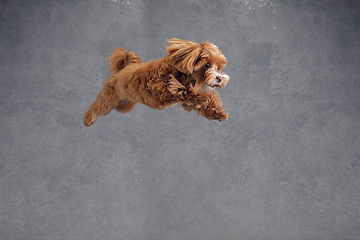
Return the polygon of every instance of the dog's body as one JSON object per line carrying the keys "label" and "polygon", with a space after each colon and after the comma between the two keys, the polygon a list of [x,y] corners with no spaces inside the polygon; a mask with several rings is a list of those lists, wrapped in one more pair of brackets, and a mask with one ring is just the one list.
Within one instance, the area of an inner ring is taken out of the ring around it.
{"label": "dog's body", "polygon": [[215,87],[225,87],[230,77],[222,71],[226,64],[226,59],[215,45],[207,42],[200,44],[177,39],[171,39],[167,48],[168,55],[161,59],[142,63],[141,58],[134,52],[128,52],[122,48],[117,48],[108,58],[110,65],[109,69],[112,74],[105,83],[96,100],[91,106],[84,116],[84,124],[88,126],[92,125],[100,115],[105,115],[114,109],[122,113],[130,112],[135,106],[139,102],[155,109],[162,109],[170,107],[175,104],[179,104],[189,111],[193,110],[209,119],[215,119],[220,121],[228,119],[228,115],[222,107],[222,103]]}

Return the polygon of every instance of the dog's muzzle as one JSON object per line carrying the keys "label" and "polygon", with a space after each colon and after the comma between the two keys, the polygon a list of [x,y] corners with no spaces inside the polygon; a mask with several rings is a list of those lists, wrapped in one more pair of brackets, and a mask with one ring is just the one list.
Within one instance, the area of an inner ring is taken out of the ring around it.
{"label": "dog's muzzle", "polygon": [[230,78],[227,74],[223,73],[213,70],[208,72],[209,76],[208,77],[210,78],[208,82],[207,80],[207,85],[210,87],[214,88],[215,87],[222,88],[226,86]]}

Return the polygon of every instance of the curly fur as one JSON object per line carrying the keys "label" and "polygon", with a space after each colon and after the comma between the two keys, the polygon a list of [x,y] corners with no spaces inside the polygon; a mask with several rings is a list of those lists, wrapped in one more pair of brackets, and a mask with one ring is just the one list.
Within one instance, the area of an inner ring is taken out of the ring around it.
{"label": "curly fur", "polygon": [[84,115],[84,124],[88,126],[92,125],[100,115],[106,115],[114,109],[122,113],[127,113],[134,109],[138,102],[156,109],[163,109],[178,103],[189,112],[193,110],[210,120],[214,119],[220,121],[228,119],[228,115],[222,107],[222,103],[219,95],[215,89],[215,86],[221,88],[226,86],[229,76],[222,71],[226,64],[226,59],[220,50],[212,43],[204,42],[200,44],[189,41],[177,39],[171,39],[166,49],[168,53],[164,58],[143,63],[137,53],[133,52],[128,52],[123,48],[116,48],[112,54],[108,57],[110,76],[99,93],[96,99],[89,109]]}

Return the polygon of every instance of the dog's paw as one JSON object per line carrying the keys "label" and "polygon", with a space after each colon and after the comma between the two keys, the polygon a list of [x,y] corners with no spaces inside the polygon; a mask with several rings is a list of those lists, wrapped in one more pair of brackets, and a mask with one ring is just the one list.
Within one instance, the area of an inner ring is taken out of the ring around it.
{"label": "dog's paw", "polygon": [[86,127],[93,125],[97,119],[97,117],[92,114],[92,113],[88,111],[88,113],[87,111],[84,115],[84,119],[83,119],[85,126],[88,126]]}
{"label": "dog's paw", "polygon": [[227,113],[223,113],[219,115],[219,118],[215,119],[219,121],[224,121],[228,119],[229,114]]}
{"label": "dog's paw", "polygon": [[228,119],[229,114],[224,112],[227,110],[223,110],[219,111],[215,109],[214,108],[211,112],[210,116],[212,120],[224,121]]}
{"label": "dog's paw", "polygon": [[186,90],[185,86],[180,83],[176,78],[171,75],[170,74],[170,79],[168,81],[168,89],[170,93],[174,95],[178,95],[185,91]]}

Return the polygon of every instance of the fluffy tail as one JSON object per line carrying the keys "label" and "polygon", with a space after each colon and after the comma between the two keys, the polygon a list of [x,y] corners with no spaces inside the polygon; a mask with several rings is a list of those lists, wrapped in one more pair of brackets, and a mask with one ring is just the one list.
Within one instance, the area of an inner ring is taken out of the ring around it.
{"label": "fluffy tail", "polygon": [[112,53],[107,57],[107,61],[110,63],[109,68],[109,73],[119,71],[127,65],[134,63],[142,63],[142,61],[138,54],[134,52],[127,52],[127,50],[123,48],[116,48],[113,53]]}

